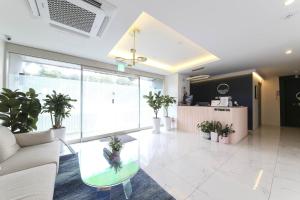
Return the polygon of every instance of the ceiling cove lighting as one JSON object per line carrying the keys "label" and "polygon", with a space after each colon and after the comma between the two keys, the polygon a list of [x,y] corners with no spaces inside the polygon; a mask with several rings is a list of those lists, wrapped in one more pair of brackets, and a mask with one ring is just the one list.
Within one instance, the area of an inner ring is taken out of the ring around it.
{"label": "ceiling cove lighting", "polygon": [[294,3],[296,1],[294,0],[285,0],[284,5],[287,6],[288,6]]}
{"label": "ceiling cove lighting", "polygon": [[[220,59],[196,43],[162,22],[143,11],[134,22],[130,26],[120,39],[111,50],[108,55],[108,57],[120,61],[121,58],[131,58],[133,53],[128,51],[132,46],[132,38],[129,34],[138,27],[141,31],[141,33],[137,35],[138,42],[144,44],[137,46],[136,58],[135,60],[140,62],[143,66],[137,64],[136,68],[147,66],[164,70],[173,73],[184,70],[202,66],[202,65],[220,60]],[[148,59],[142,59],[145,55]]]}
{"label": "ceiling cove lighting", "polygon": [[263,77],[261,76],[256,72],[254,72],[252,73],[255,78],[261,82],[265,79],[261,78]]}
{"label": "ceiling cove lighting", "polygon": [[290,49],[288,50],[286,50],[285,53],[287,55],[292,54],[294,52]]}

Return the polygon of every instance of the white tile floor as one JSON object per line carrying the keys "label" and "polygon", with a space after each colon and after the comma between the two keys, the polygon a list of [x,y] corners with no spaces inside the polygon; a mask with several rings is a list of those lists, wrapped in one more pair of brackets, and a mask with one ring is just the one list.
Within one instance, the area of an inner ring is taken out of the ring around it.
{"label": "white tile floor", "polygon": [[159,134],[154,134],[148,130],[130,134],[140,140],[141,167],[167,191],[177,199],[181,200],[294,200],[300,200],[300,129],[289,128],[263,127],[236,145],[226,145],[212,142],[202,139],[199,134],[191,134],[173,131]]}

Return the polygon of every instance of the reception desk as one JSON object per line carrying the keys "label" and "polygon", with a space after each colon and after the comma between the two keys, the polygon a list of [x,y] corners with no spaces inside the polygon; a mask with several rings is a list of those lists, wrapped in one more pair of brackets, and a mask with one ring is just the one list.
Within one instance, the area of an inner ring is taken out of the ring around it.
{"label": "reception desk", "polygon": [[201,122],[206,120],[211,121],[211,120],[220,121],[222,125],[229,124],[233,124],[233,128],[235,131],[235,133],[229,135],[229,142],[233,144],[238,143],[242,139],[248,135],[248,130],[247,107],[217,107],[195,106],[178,106],[177,111],[177,129],[181,131],[192,133],[200,133],[196,125]]}

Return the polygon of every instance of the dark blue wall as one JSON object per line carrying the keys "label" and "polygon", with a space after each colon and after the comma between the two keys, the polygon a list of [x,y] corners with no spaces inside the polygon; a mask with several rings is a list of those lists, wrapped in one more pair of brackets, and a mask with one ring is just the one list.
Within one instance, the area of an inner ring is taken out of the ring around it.
{"label": "dark blue wall", "polygon": [[[253,125],[252,121],[253,97],[252,75],[246,75],[244,76],[234,77],[223,79],[213,80],[199,83],[191,84],[190,87],[190,93],[194,96],[193,100],[193,104],[196,104],[198,102],[209,102],[213,99],[218,96],[231,96],[233,101],[237,101],[240,106],[244,106],[248,107],[248,129],[251,130]],[[227,84],[231,87],[227,95],[222,95],[218,94],[217,90],[217,86],[223,83]]]}

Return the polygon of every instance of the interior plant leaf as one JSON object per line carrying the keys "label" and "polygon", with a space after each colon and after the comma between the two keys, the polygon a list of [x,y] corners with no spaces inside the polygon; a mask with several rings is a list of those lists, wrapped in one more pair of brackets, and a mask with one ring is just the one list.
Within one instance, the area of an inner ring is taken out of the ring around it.
{"label": "interior plant leaf", "polygon": [[10,128],[13,133],[22,133],[31,131],[37,129],[36,124],[39,115],[41,111],[41,105],[37,95],[33,89],[29,89],[29,91],[25,93],[18,90],[13,91],[7,88],[3,88],[0,97],[0,117],[2,120],[2,125]]}
{"label": "interior plant leaf", "polygon": [[70,112],[73,107],[74,106],[70,103],[78,100],[73,99],[68,95],[63,95],[65,94],[58,93],[54,90],[52,94],[48,94],[44,100],[44,104],[42,108],[43,109],[42,113],[49,113],[51,118],[52,126],[54,129],[62,128],[62,123],[65,118],[70,116]]}

